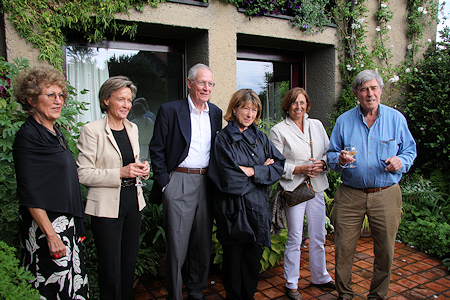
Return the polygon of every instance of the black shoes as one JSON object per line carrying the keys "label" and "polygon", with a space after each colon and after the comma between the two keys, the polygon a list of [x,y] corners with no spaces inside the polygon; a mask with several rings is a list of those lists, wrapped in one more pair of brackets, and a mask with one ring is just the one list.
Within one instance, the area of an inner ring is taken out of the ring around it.
{"label": "black shoes", "polygon": [[322,284],[312,284],[320,288],[329,289],[334,289],[335,291],[336,287],[335,283],[334,281],[330,281],[330,282]]}

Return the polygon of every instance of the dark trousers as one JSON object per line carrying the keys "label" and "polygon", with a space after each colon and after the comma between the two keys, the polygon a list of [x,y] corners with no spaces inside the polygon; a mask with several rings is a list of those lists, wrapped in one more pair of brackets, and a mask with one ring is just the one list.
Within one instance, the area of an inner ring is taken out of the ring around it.
{"label": "dark trousers", "polygon": [[229,300],[240,299],[244,300],[253,299],[259,279],[259,274],[261,267],[260,261],[262,254],[262,247],[255,242],[254,243],[250,243],[230,245],[223,245],[223,261],[222,265],[223,277],[223,282],[226,293],[226,299]]}
{"label": "dark trousers", "polygon": [[138,211],[138,206],[137,201],[121,201],[120,209],[118,218],[91,217],[91,221],[95,244],[97,249],[98,259],[98,274],[100,293],[100,299],[111,300],[120,300],[133,299],[133,286],[136,262],[139,243],[139,239],[142,217],[142,212]]}

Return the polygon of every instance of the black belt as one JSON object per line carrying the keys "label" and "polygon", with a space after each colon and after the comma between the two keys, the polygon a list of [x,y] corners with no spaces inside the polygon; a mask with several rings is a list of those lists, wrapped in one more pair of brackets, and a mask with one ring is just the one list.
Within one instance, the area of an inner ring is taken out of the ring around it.
{"label": "black belt", "polygon": [[190,168],[178,167],[173,170],[173,171],[178,172],[190,174],[196,174],[205,175],[207,172],[208,168]]}

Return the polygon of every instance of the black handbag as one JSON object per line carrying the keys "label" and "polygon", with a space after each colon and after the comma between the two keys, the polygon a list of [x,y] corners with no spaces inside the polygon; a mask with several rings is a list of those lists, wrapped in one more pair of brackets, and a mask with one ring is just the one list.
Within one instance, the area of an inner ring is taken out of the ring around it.
{"label": "black handbag", "polygon": [[[285,201],[286,206],[291,207],[311,199],[315,197],[315,192],[311,184],[309,176],[304,181],[291,192],[287,191],[282,191],[282,195]],[[311,154],[311,158],[313,158],[313,153],[312,140],[311,131],[309,127],[310,142]]]}

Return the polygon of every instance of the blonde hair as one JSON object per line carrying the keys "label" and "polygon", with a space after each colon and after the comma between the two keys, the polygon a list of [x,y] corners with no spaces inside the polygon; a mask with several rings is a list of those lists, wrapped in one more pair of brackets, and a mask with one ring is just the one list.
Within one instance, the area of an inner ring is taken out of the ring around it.
{"label": "blonde hair", "polygon": [[109,99],[114,92],[121,89],[127,87],[131,89],[132,95],[132,99],[136,98],[137,88],[129,78],[125,76],[119,75],[118,76],[114,76],[105,81],[102,85],[99,91],[99,97],[101,112],[103,113],[107,112],[108,108],[104,101],[104,100]]}

